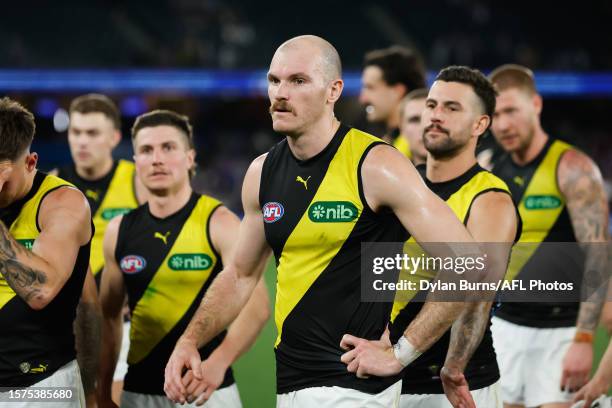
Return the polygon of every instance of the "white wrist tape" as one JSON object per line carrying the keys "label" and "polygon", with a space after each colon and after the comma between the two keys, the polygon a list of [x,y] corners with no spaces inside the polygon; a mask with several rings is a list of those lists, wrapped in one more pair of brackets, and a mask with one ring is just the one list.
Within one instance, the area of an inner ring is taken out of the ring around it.
{"label": "white wrist tape", "polygon": [[422,353],[417,350],[404,336],[401,336],[398,341],[393,347],[394,354],[397,359],[404,368],[419,357]]}

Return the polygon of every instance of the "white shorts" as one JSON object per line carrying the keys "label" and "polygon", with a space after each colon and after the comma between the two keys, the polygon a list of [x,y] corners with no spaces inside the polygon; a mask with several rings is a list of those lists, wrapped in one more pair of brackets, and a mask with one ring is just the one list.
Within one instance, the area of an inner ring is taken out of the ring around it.
{"label": "white shorts", "polygon": [[46,388],[65,388],[70,387],[73,394],[71,401],[51,402],[1,402],[7,400],[6,395],[9,393],[1,393],[2,397],[0,402],[0,408],[31,408],[35,407],[54,408],[85,408],[85,394],[83,388],[79,367],[77,361],[73,360],[60,368],[55,373],[43,380],[27,388],[27,389]]}
{"label": "white shorts", "polygon": [[398,408],[401,391],[401,380],[377,394],[369,394],[357,390],[335,386],[329,387],[313,387],[287,393],[277,395],[277,408],[353,408],[357,407],[380,408]]}
{"label": "white shorts", "polygon": [[493,316],[491,328],[501,376],[501,392],[503,401],[508,404],[519,404],[528,407],[535,407],[549,403],[561,403],[571,401],[572,394],[561,391],[560,386],[562,371],[562,361],[575,336],[575,327],[559,328],[536,328],[518,325]]}
{"label": "white shorts", "polygon": [[129,320],[123,323],[123,332],[120,352],[116,367],[113,376],[113,381],[123,381],[128,369],[127,358],[128,353],[130,345],[130,329],[131,325]]}
{"label": "white shorts", "polygon": [[[402,394],[400,400],[400,408],[452,408],[452,407],[445,394]],[[477,408],[503,408],[503,402],[501,396],[499,381],[489,386],[476,390],[472,390],[471,393]]]}
{"label": "white shorts", "polygon": [[[142,408],[140,407],[154,408],[196,407],[195,401],[191,404],[186,403],[182,405],[178,403],[174,403],[164,396],[136,393],[123,391],[121,398],[121,408]],[[242,406],[237,386],[235,383],[229,386],[219,389],[212,393],[211,398],[201,407],[206,408],[241,408]]]}

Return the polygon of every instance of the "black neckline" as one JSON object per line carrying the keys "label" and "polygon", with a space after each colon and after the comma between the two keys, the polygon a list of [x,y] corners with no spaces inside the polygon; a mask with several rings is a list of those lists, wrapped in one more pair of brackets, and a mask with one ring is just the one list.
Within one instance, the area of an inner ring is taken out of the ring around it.
{"label": "black neckline", "polygon": [[157,222],[163,222],[170,221],[176,218],[180,217],[184,210],[188,207],[192,209],[195,205],[200,196],[193,190],[189,199],[184,206],[179,209],[173,213],[165,217],[161,218],[156,216],[151,213],[148,201],[144,206],[146,211],[150,218]]}
{"label": "black neckline", "polygon": [[517,164],[513,159],[511,155],[509,155],[509,159],[513,166],[520,169],[527,168],[533,165],[538,164],[541,162],[549,150],[551,146],[555,139],[549,136],[547,141],[539,153],[537,154],[535,158],[528,162],[522,165]]}
{"label": "black neckline", "polygon": [[440,182],[433,182],[425,176],[426,184],[431,187],[442,188],[456,183],[461,181],[461,184],[465,184],[465,182],[481,171],[486,171],[477,163],[470,168],[466,171],[460,175],[452,179],[446,181]]}
{"label": "black neckline", "polygon": [[113,176],[119,164],[119,160],[113,160],[113,165],[110,171],[104,175],[96,179],[86,179],[80,176],[77,171],[75,163],[72,164],[72,168],[75,176],[82,184],[88,185],[99,183],[102,181],[110,180]]}
{"label": "black neckline", "polygon": [[305,166],[317,161],[318,159],[322,157],[334,146],[338,144],[337,141],[346,134],[347,134],[350,129],[341,123],[336,132],[328,144],[318,153],[312,157],[304,160],[297,159],[291,150],[291,149],[287,140],[286,141],[288,150],[291,158],[300,166]]}

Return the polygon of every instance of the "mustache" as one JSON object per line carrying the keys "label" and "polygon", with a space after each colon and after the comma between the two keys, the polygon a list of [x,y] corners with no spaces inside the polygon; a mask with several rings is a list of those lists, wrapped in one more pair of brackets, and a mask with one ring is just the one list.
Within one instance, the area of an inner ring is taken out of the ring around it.
{"label": "mustache", "polygon": [[269,109],[269,113],[271,114],[275,111],[279,110],[284,111],[293,112],[293,108],[292,107],[287,101],[282,100],[280,101],[276,101],[272,103]]}
{"label": "mustache", "polygon": [[446,134],[447,135],[451,134],[449,133],[451,132],[447,129],[440,126],[436,124],[432,124],[424,128],[423,135],[432,130],[435,130]]}

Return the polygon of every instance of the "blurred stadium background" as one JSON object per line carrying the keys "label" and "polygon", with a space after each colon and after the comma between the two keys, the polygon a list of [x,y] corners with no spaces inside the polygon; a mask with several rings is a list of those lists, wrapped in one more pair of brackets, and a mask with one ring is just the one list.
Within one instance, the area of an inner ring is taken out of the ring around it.
{"label": "blurred stadium background", "polygon": [[[72,97],[92,91],[108,94],[119,104],[123,117],[123,142],[117,150],[117,157],[131,157],[129,130],[136,115],[155,108],[168,108],[189,115],[194,125],[200,168],[194,182],[195,188],[220,198],[233,210],[241,214],[240,187],[248,163],[281,139],[272,132],[267,111],[265,72],[276,46],[294,35],[309,33],[323,36],[336,46],[343,60],[347,87],[336,113],[343,122],[378,134],[381,129],[368,124],[358,98],[362,57],[367,50],[398,44],[419,48],[425,59],[431,78],[439,69],[451,64],[471,65],[486,72],[503,63],[515,62],[531,67],[545,100],[543,127],[552,135],[574,143],[596,159],[608,184],[612,186],[612,151],[610,117],[612,110],[612,52],[608,25],[612,18],[612,2],[606,0],[575,2],[524,1],[498,2],[480,0],[396,1],[313,1],[301,3],[224,0],[125,1],[115,0],[80,0],[45,1],[23,0],[19,2],[3,2],[0,23],[0,94],[18,99],[35,113],[38,127],[34,149],[41,154],[41,169],[49,169],[70,161],[66,140],[67,108]],[[237,376],[245,407],[273,407],[274,395],[273,344],[275,335],[271,321],[253,350],[237,364]],[[275,278],[273,265],[266,271],[270,290],[274,292]],[[602,331],[599,336],[599,349],[608,341]]]}

